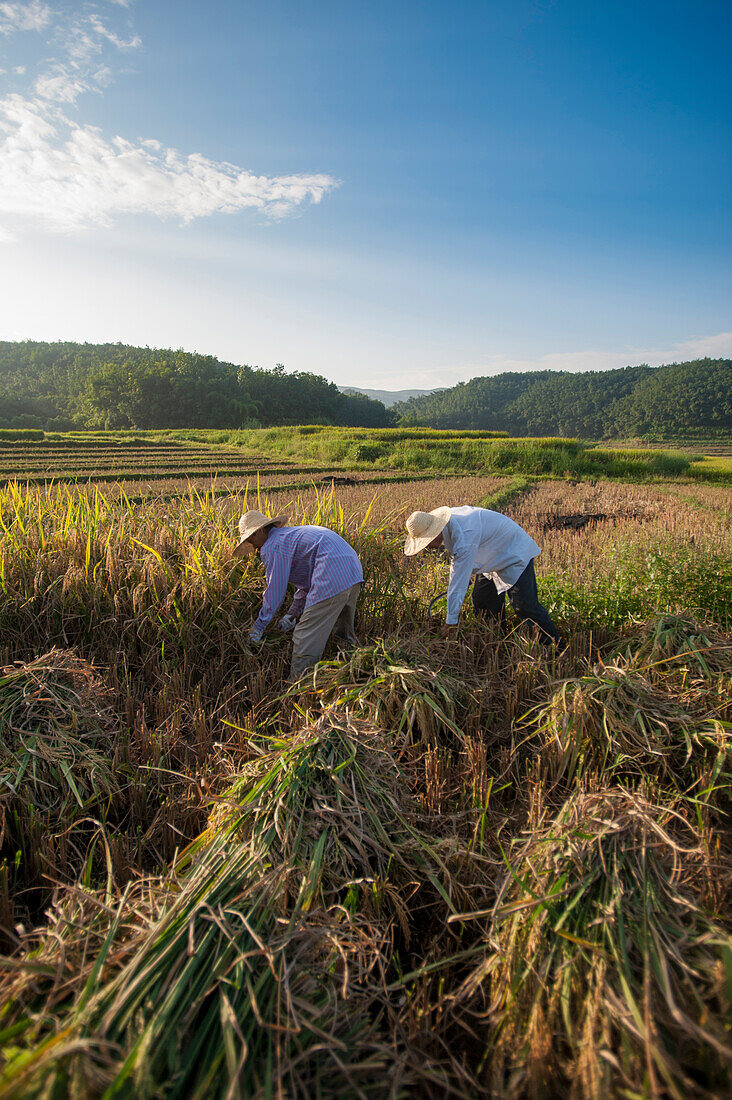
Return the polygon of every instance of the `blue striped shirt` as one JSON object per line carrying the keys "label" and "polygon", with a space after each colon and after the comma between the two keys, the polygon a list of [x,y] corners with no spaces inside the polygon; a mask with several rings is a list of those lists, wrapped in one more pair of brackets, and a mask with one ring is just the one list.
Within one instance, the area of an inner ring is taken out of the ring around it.
{"label": "blue striped shirt", "polygon": [[307,608],[346,590],[355,584],[363,581],[363,573],[360,561],[354,550],[341,536],[327,528],[313,525],[273,528],[259,551],[265,567],[267,586],[255,628],[264,629],[276,615],[285,597],[288,583],[294,584],[296,591],[288,613],[297,617]]}

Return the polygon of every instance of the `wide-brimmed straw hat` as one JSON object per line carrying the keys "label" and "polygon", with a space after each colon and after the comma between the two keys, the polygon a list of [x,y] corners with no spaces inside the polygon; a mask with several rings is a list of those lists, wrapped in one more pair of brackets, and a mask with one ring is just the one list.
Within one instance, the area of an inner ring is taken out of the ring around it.
{"label": "wide-brimmed straw hat", "polygon": [[249,555],[254,551],[254,546],[248,541],[255,532],[266,526],[283,526],[288,517],[284,514],[273,517],[269,517],[256,510],[251,510],[242,515],[239,521],[239,527],[240,541],[233,551],[233,556],[237,557]]}
{"label": "wide-brimmed straw hat", "polygon": [[436,536],[440,534],[450,519],[451,509],[447,507],[440,507],[429,512],[417,511],[411,514],[406,522],[408,536],[405,542],[404,552],[405,556],[413,556],[425,548]]}

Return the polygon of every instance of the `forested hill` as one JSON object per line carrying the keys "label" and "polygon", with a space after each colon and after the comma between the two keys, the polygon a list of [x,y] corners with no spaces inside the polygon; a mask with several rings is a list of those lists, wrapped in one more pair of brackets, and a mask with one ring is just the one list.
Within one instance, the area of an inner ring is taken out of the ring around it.
{"label": "forested hill", "polygon": [[280,364],[270,371],[222,362],[214,357],[177,350],[143,348],[118,344],[93,344],[0,341],[0,429],[25,427],[64,430],[76,428],[180,428],[191,427],[232,428],[311,423],[375,427],[389,426],[394,417],[382,404],[359,394],[345,394],[324,378],[310,373],[286,373]]}
{"label": "forested hill", "polygon": [[507,430],[512,435],[549,436],[574,436],[593,439],[643,437],[664,439],[732,429],[732,359],[704,359],[652,368],[646,365],[605,371],[577,373],[548,371],[504,374],[479,378],[395,406],[395,412],[410,423],[439,428]]}

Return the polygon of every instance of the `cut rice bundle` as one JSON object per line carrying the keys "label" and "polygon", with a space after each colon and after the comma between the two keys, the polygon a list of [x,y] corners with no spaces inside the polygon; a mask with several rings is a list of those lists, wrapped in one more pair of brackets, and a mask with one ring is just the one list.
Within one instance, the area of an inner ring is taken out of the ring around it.
{"label": "cut rice bundle", "polygon": [[569,781],[593,772],[639,780],[652,774],[661,775],[675,785],[691,785],[709,762],[728,759],[732,742],[732,732],[727,724],[714,720],[701,720],[693,717],[669,695],[659,690],[632,668],[600,665],[594,674],[559,682],[548,702],[528,711],[517,730],[524,736],[520,744],[532,747],[538,740],[553,781]]}
{"label": "cut rice bundle", "polygon": [[452,884],[445,862],[458,852],[453,837],[434,840],[421,833],[403,769],[386,753],[384,734],[342,712],[329,710],[314,724],[277,743],[249,765],[213,812],[209,828],[177,861],[176,878],[167,883],[164,911],[131,938],[112,927],[84,989],[44,1045],[16,1057],[6,1080],[12,1096],[39,1096],[52,1085],[59,1095],[159,1096],[165,1098],[292,1095],[383,1096],[386,1075],[399,1093],[402,1056],[382,1038],[382,1013],[396,930],[408,936],[408,905],[450,907]]}
{"label": "cut rice bundle", "polygon": [[649,623],[639,623],[636,631],[613,646],[613,653],[621,655],[648,674],[660,675],[683,672],[692,677],[714,680],[723,674],[732,672],[732,640],[714,627],[700,622],[691,616],[681,616],[666,614]]}
{"label": "cut rice bundle", "polygon": [[94,667],[71,652],[56,649],[26,664],[8,666],[0,670],[0,780],[5,798],[9,795],[20,804],[30,801],[52,827],[67,821],[70,811],[87,812],[91,806],[113,795],[119,789],[113,771],[114,739],[109,695]]}
{"label": "cut rice bundle", "polygon": [[549,827],[535,832],[507,857],[509,869],[494,910],[488,915],[487,952],[456,996],[456,1005],[473,1015],[487,1013],[488,1026],[483,1071],[491,1096],[508,1099],[561,1094],[578,1100],[637,1094],[638,1082],[646,1081],[648,1095],[678,1099],[729,1095],[732,1065],[731,1024],[732,940],[699,904],[708,868],[695,834],[679,815],[620,789],[572,796]]}
{"label": "cut rice bundle", "polygon": [[[419,652],[387,649],[382,641],[375,645],[353,649],[346,659],[320,662],[304,682],[324,704],[351,708],[391,734],[400,748],[410,742],[437,743],[464,739],[461,722],[474,700],[466,688],[464,681],[434,668],[427,655]],[[303,685],[303,681],[295,688],[299,697],[302,693]]]}
{"label": "cut rice bundle", "polygon": [[283,890],[298,892],[298,906],[307,909],[316,904],[327,907],[337,900],[349,904],[367,898],[378,908],[385,899],[400,912],[405,900],[425,881],[440,879],[439,893],[451,888],[445,862],[457,853],[454,837],[428,837],[420,829],[408,775],[388,751],[386,733],[344,712],[330,707],[317,721],[284,740],[273,742],[268,752],[250,762],[214,809],[203,842],[221,845],[243,842],[257,867],[279,869]]}
{"label": "cut rice bundle", "polygon": [[88,827],[73,824],[84,819],[104,820],[122,792],[115,763],[117,733],[108,689],[95,669],[72,652],[55,649],[31,662],[4,667],[0,672],[0,846],[12,870],[12,888],[17,902],[21,890],[33,888],[33,905],[37,905],[49,891],[43,875],[66,879],[78,873],[84,860],[84,842],[78,848],[69,832],[70,827],[88,831]]}
{"label": "cut rice bundle", "polygon": [[[240,844],[237,852],[211,849],[176,888],[164,887],[167,903],[161,916],[141,925],[131,938],[113,921],[81,994],[42,1041],[6,1051],[6,1067],[0,1078],[0,1093],[8,1100],[47,1096],[78,1098],[106,1096],[177,1098],[270,1097],[274,1095],[381,1096],[389,1053],[379,1036],[378,1000],[382,993],[390,949],[388,933],[342,910],[276,917],[279,885],[277,873],[252,881],[250,853]],[[124,898],[118,912],[129,917]]]}

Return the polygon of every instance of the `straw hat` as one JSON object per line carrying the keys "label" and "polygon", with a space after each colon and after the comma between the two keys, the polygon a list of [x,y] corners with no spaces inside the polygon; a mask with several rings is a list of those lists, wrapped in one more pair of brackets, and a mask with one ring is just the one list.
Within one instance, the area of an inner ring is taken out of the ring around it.
{"label": "straw hat", "polygon": [[240,541],[233,551],[233,556],[237,557],[249,555],[254,551],[253,545],[248,541],[254,533],[264,527],[272,525],[279,527],[283,526],[288,517],[284,514],[274,517],[269,517],[256,510],[251,510],[242,515],[239,521],[239,527]]}
{"label": "straw hat", "polygon": [[404,552],[406,556],[412,556],[423,550],[436,536],[440,534],[450,519],[451,509],[447,507],[440,507],[429,512],[417,511],[411,514],[406,522],[408,536],[405,543]]}

